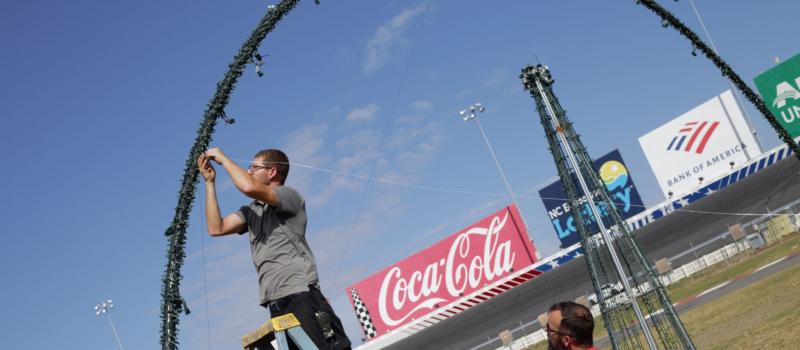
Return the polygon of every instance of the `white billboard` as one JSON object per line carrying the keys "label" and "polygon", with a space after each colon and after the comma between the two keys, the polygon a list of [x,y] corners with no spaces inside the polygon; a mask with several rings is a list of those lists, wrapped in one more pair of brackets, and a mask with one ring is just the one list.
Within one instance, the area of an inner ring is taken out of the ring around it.
{"label": "white billboard", "polygon": [[762,152],[745,120],[731,91],[727,90],[721,94],[639,138],[639,142],[665,196],[678,197],[729,172],[732,167],[745,162],[757,156]]}

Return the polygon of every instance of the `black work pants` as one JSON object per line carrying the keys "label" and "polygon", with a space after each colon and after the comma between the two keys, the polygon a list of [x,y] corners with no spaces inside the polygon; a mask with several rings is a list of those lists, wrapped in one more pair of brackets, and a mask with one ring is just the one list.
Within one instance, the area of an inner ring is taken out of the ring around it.
{"label": "black work pants", "polygon": [[[269,309],[272,318],[290,313],[294,314],[299,321],[304,331],[317,346],[321,350],[343,350],[351,348],[351,344],[345,333],[340,320],[336,315],[328,302],[316,286],[309,286],[309,292],[296,293],[279,299],[269,303]],[[314,314],[320,311],[328,313],[331,317],[331,325],[334,332],[334,337],[327,339],[324,337],[322,329]],[[297,347],[290,340],[290,349],[297,349]]]}

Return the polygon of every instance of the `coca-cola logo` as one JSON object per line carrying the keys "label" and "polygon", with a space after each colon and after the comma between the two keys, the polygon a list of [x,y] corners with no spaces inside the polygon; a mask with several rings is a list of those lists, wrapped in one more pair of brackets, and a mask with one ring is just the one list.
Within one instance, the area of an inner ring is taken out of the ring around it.
{"label": "coca-cola logo", "polygon": [[[389,326],[395,326],[401,324],[412,315],[423,309],[431,310],[444,303],[480,288],[484,284],[510,272],[513,266],[516,255],[512,250],[510,240],[500,241],[500,234],[509,217],[509,212],[505,210],[505,216],[501,219],[497,216],[493,217],[487,227],[473,227],[458,235],[452,243],[446,257],[430,263],[420,270],[405,271],[399,266],[392,267],[384,277],[380,287],[378,304],[379,314],[385,324]],[[483,238],[482,251],[477,244],[474,249],[472,237]]]}

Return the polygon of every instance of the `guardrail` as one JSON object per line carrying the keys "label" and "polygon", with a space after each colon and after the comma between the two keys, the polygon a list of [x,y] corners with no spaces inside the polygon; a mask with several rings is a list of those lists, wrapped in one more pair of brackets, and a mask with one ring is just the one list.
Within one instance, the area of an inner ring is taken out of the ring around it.
{"label": "guardrail", "polygon": [[713,265],[727,260],[731,257],[739,254],[751,248],[750,240],[743,240],[743,241],[732,243],[725,246],[701,257],[672,270],[670,273],[660,276],[662,283],[666,286],[679,281],[707,268]]}

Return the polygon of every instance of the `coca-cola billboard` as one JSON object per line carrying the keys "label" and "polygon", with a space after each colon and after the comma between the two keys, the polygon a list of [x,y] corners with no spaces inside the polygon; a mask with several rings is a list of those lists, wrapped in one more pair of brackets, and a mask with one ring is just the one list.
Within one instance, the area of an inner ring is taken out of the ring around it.
{"label": "coca-cola billboard", "polygon": [[419,252],[349,287],[347,292],[359,320],[368,338],[379,336],[462,298],[535,262],[535,249],[527,235],[523,222],[515,206],[511,205],[495,213]]}

